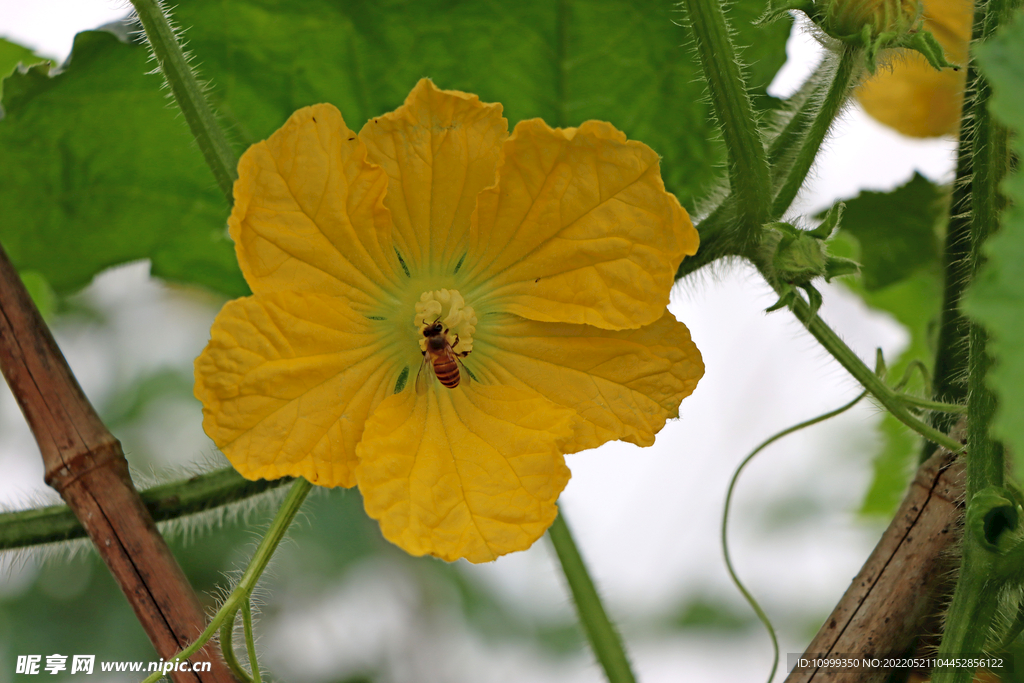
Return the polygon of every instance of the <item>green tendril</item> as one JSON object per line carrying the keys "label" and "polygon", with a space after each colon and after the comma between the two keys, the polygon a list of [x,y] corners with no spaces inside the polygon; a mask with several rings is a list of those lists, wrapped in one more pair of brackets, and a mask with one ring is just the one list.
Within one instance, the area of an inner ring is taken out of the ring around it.
{"label": "green tendril", "polygon": [[734,584],[744,597],[766,629],[771,640],[773,649],[773,664],[767,680],[771,682],[777,670],[780,654],[777,636],[769,618],[757,601],[744,585],[737,575],[730,556],[727,533],[729,515],[736,485],[741,474],[754,457],[766,447],[785,436],[836,416],[851,408],[868,394],[864,391],[848,403],[839,408],[780,431],[763,442],[744,458],[735,471],[728,487],[721,525],[721,545],[727,570]]}

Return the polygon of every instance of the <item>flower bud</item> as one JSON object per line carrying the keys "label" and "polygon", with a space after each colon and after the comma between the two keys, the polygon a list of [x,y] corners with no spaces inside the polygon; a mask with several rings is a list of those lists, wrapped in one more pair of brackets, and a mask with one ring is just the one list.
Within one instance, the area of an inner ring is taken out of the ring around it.
{"label": "flower bud", "polygon": [[895,34],[902,33],[914,26],[920,16],[921,8],[919,0],[827,0],[823,3],[825,7],[820,26],[831,36],[842,39],[867,35],[873,38],[886,34]]}

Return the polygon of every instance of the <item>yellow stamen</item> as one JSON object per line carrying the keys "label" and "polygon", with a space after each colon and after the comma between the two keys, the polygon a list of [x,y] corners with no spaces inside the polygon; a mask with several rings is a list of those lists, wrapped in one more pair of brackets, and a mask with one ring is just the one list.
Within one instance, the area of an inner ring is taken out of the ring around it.
{"label": "yellow stamen", "polygon": [[[457,290],[440,289],[421,293],[420,301],[415,304],[414,326],[421,332],[439,321],[444,326],[446,339],[456,353],[463,356],[471,351],[473,346],[473,338],[478,320],[473,307],[465,305],[465,300]],[[419,344],[422,352],[427,350],[427,338],[420,334]]]}

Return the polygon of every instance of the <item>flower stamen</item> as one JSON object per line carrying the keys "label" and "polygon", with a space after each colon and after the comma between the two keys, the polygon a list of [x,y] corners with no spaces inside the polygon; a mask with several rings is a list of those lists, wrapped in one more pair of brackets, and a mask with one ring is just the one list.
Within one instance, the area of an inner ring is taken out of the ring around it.
{"label": "flower stamen", "polygon": [[465,304],[465,300],[457,290],[440,289],[421,293],[420,301],[415,304],[414,326],[420,331],[419,340],[420,350],[426,354],[428,338],[422,333],[439,322],[443,324],[445,339],[456,356],[465,357],[473,350],[473,338],[478,320],[474,308]]}

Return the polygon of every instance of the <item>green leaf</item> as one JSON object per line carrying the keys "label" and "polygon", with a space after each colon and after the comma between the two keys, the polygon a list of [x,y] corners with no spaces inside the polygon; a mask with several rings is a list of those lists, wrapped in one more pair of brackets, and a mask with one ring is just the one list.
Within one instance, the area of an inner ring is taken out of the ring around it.
{"label": "green leaf", "polygon": [[879,426],[879,434],[882,439],[882,446],[872,460],[873,478],[859,510],[862,515],[891,518],[901,501],[907,486],[907,475],[920,448],[919,438],[890,413],[886,412]]}
{"label": "green leaf", "polygon": [[[1002,189],[1012,206],[1003,213],[999,231],[982,247],[986,260],[963,299],[963,309],[972,318],[983,325],[989,333],[988,351],[995,362],[985,380],[997,397],[997,409],[990,427],[991,435],[1004,442],[1016,460],[1015,471],[1020,474],[1024,465],[1024,422],[1021,417],[1024,406],[1024,177],[1018,170],[1006,179]],[[1015,20],[1006,26],[990,41],[978,47],[977,58],[981,71],[989,79],[992,89],[991,110],[1016,136],[1012,145],[1019,156],[1024,148],[1020,137],[1024,132],[1024,18],[1018,13]]]}
{"label": "green leaf", "polygon": [[860,245],[860,260],[864,288],[869,291],[878,290],[908,277],[918,268],[936,263],[940,253],[940,244],[936,230],[937,223],[945,217],[946,192],[916,172],[914,177],[904,185],[890,192],[865,191],[847,202],[846,211],[843,216],[841,230],[856,237]]}
{"label": "green leaf", "polygon": [[[511,125],[525,118],[541,117],[553,125],[573,126],[591,118],[607,120],[660,153],[666,183],[689,209],[716,177],[724,155],[711,122],[700,71],[671,3],[639,3],[626,0],[523,1],[514,3],[437,0],[313,0],[301,4],[279,0],[183,0],[174,7],[174,20],[187,30],[188,46],[211,86],[210,95],[238,149],[271,135],[296,108],[327,100],[337,105],[352,128],[400,105],[419,77],[430,76],[439,87],[475,92],[485,101],[502,102]],[[80,287],[104,267],[149,256],[154,276],[203,285],[233,295],[246,292],[223,228],[228,211],[184,124],[164,97],[144,46],[122,44],[102,32],[79,35],[68,69],[52,79],[40,70],[10,78],[4,104],[8,117],[0,123],[0,158],[15,160],[0,167],[0,203],[6,208],[0,236],[17,266],[41,272],[59,294]],[[763,8],[761,0],[741,0],[730,5],[730,17],[740,43],[754,97],[760,97],[785,58],[788,21],[757,29],[752,24]]]}
{"label": "green leaf", "polygon": [[4,220],[0,225],[0,240],[19,270],[34,270],[43,276],[57,293],[68,293],[88,284],[97,272],[116,264],[150,257],[154,275],[177,281],[197,283],[235,296],[247,292],[224,228],[227,210],[181,118],[171,109],[156,77],[142,75],[151,68],[144,48],[122,43],[110,32],[83,32],[76,37],[70,70],[51,76],[48,64],[35,66],[23,73],[16,72],[4,81],[4,117],[0,124],[0,203],[4,208]]}
{"label": "green leaf", "polygon": [[[10,41],[4,38],[0,37],[0,79],[4,78],[13,72],[19,64],[26,65],[32,65],[40,62],[49,61],[47,58],[36,55],[31,49]],[[0,96],[2,96],[2,88],[0,88]]]}

